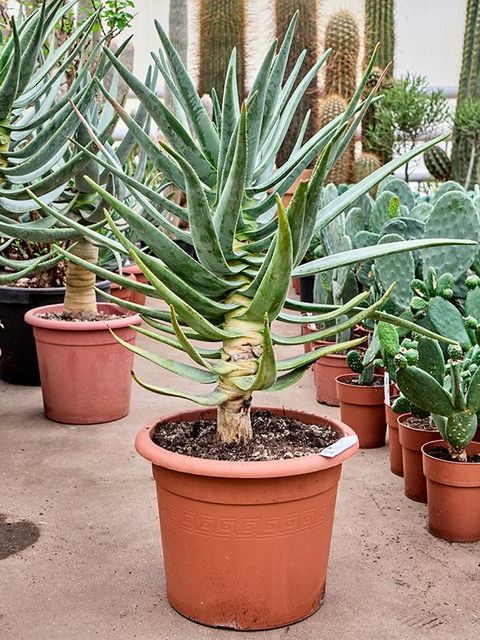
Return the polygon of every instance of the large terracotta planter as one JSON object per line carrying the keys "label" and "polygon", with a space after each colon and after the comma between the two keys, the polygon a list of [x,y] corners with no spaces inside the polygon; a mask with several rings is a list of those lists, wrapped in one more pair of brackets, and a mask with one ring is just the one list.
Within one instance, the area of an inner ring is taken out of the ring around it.
{"label": "large terracotta planter", "polygon": [[[95,424],[117,420],[128,414],[130,402],[131,382],[131,371],[133,360],[133,353],[126,349],[116,341],[109,328],[124,340],[131,343],[135,342],[136,332],[128,325],[137,325],[141,323],[139,315],[127,315],[119,319],[95,322],[71,322],[39,318],[39,314],[61,312],[64,305],[56,304],[41,307],[28,311],[24,320],[33,327],[38,357],[45,414],[48,419],[67,424]],[[123,309],[113,304],[99,303],[98,309],[107,313],[126,313]]]}
{"label": "large terracotta planter", "polygon": [[[356,444],[334,458],[325,458],[319,455],[269,462],[229,462],[199,459],[170,452],[154,444],[150,435],[156,423],[152,423],[137,435],[136,448],[140,455],[152,462],[157,492],[168,598],[172,606],[184,616],[207,625],[245,630],[276,628],[304,619],[319,609],[324,595],[337,489],[342,463],[357,451]],[[164,421],[186,421],[215,416],[215,409],[190,411],[166,417]],[[311,424],[318,424],[319,416],[294,410],[269,409]],[[343,435],[354,435],[350,428],[331,418],[321,418]]]}
{"label": "large terracotta planter", "polygon": [[[381,447],[385,445],[386,423],[384,404],[384,389],[383,384],[376,386],[369,386],[348,383],[357,376],[351,372],[347,374],[341,375],[336,378],[337,392],[340,404],[340,414],[341,420],[355,431],[359,440],[359,447],[365,449]],[[380,382],[384,379],[376,374],[375,379]]]}
{"label": "large terracotta planter", "polygon": [[[3,326],[0,330],[0,379],[12,384],[36,386],[40,384],[40,377],[36,350],[32,327],[24,322],[25,314],[31,309],[46,305],[63,303],[66,287],[44,288],[30,288],[7,286],[0,286],[0,322]],[[107,281],[99,281],[96,286],[103,291],[109,291],[111,284]]]}
{"label": "large terracotta planter", "polygon": [[[422,446],[423,462],[423,469],[427,479],[429,531],[437,537],[454,542],[474,542],[480,540],[480,463],[466,463],[441,460],[430,455],[431,450],[438,446],[445,446],[445,442],[436,440]],[[467,449],[468,454],[480,454],[480,442],[472,442]]]}
{"label": "large terracotta planter", "polygon": [[333,406],[339,406],[340,402],[338,396],[336,382],[337,377],[348,374],[352,375],[352,372],[347,363],[346,355],[338,354],[331,354],[322,357],[317,360],[314,365],[314,371],[316,390],[316,396],[317,402]]}
{"label": "large terracotta planter", "polygon": [[392,410],[392,405],[397,396],[390,396],[390,404],[385,403],[385,414],[388,430],[388,440],[389,448],[390,466],[391,472],[399,477],[403,477],[403,469],[402,448],[399,441],[399,430],[397,421],[399,416],[400,415]]}
{"label": "large terracotta planter", "polygon": [[[136,263],[132,265],[124,266],[122,269],[123,273],[128,274],[133,274],[138,282],[146,284],[149,284],[148,280]],[[131,291],[130,301],[137,304],[141,305],[145,305],[146,295],[136,291]]]}
{"label": "large terracotta planter", "polygon": [[409,413],[398,416],[399,437],[399,441],[402,448],[402,454],[404,477],[404,486],[405,496],[414,501],[418,502],[427,503],[427,485],[422,464],[422,446],[430,441],[438,439],[441,436],[437,430],[428,430],[416,429],[404,423],[412,415]]}

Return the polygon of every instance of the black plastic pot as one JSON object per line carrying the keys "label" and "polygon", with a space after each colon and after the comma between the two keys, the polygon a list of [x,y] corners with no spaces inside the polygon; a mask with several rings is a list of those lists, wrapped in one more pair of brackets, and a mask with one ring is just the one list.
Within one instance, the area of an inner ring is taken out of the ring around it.
{"label": "black plastic pot", "polygon": [[[63,303],[66,287],[50,288],[27,288],[0,286],[0,321],[3,326],[0,330],[0,379],[12,384],[36,386],[40,384],[37,356],[32,327],[24,323],[24,315],[28,310],[45,305]],[[102,281],[96,285],[103,290],[109,290],[111,283],[107,281]]]}
{"label": "black plastic pot", "polygon": [[300,278],[300,300],[303,302],[313,302],[313,297],[315,276],[311,275],[309,276],[305,276]]}

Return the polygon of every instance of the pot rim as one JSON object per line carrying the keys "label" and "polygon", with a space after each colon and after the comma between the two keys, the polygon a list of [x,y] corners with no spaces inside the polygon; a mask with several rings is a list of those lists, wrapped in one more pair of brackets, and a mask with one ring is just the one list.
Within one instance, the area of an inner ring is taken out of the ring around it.
{"label": "pot rim", "polygon": [[433,434],[439,433],[438,428],[430,429],[421,429],[405,424],[401,419],[413,416],[412,412],[404,412],[406,413],[399,414],[396,422],[404,428],[417,432],[427,433],[431,432]]}
{"label": "pot rim", "polygon": [[63,310],[63,304],[46,305],[28,310],[24,317],[26,323],[36,328],[63,331],[102,331],[112,329],[118,329],[126,327],[130,325],[141,325],[141,319],[139,314],[132,314],[120,306],[112,303],[97,303],[99,310],[109,310],[122,312],[126,315],[117,319],[93,322],[89,321],[74,322],[72,321],[62,321],[42,318],[38,317],[38,314],[54,311]]}
{"label": "pot rim", "polygon": [[[359,389],[381,389],[383,393],[384,386],[374,385],[365,385],[351,384],[341,379],[344,378],[355,376],[355,372],[352,371],[350,374],[342,374],[336,377],[335,379],[337,383],[347,388],[352,387]],[[384,377],[380,374],[374,374],[374,379],[384,379]]]}
{"label": "pot rim", "polygon": [[[431,455],[427,449],[436,447],[437,446],[448,446],[446,442],[442,439],[438,439],[424,444],[421,448],[422,454],[430,460],[436,461],[435,463],[451,465],[460,465],[464,467],[473,468],[477,468],[473,465],[477,465],[480,472],[480,463],[476,463],[460,461],[452,460],[445,460]],[[480,453],[480,443],[472,440],[467,447],[467,451],[471,444],[477,445]]]}
{"label": "pot rim", "polygon": [[[137,434],[135,442],[135,448],[142,457],[156,465],[182,473],[213,477],[248,479],[269,478],[302,475],[328,469],[339,465],[354,455],[358,449],[358,441],[338,455],[332,458],[323,457],[319,454],[313,454],[299,458],[269,461],[224,461],[198,458],[169,451],[155,444],[151,438],[151,432],[159,422],[187,420],[189,415],[198,416],[199,411],[203,413],[210,413],[216,409],[197,409],[176,412],[163,417],[150,423]],[[286,415],[290,413],[301,414],[325,421],[336,429],[343,436],[355,436],[355,431],[339,420],[326,416],[319,416],[315,414],[299,410],[274,407],[255,406],[253,410],[268,410]]]}

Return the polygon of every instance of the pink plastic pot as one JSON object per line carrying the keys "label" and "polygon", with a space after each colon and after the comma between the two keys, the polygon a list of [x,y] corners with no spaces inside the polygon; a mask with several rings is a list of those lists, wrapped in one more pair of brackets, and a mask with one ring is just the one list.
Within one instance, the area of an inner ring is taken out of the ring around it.
{"label": "pink plastic pot", "polygon": [[[129,413],[133,353],[118,343],[110,332],[109,328],[125,341],[133,344],[137,333],[128,325],[139,325],[141,321],[139,315],[126,315],[119,319],[95,322],[71,322],[39,318],[41,314],[62,312],[63,305],[58,304],[39,307],[26,312],[25,321],[33,327],[39,365],[45,414],[48,419],[67,424],[96,424],[118,420]],[[102,312],[126,314],[124,310],[114,304],[100,303],[97,308]]]}
{"label": "pink plastic pot", "polygon": [[[148,280],[136,263],[132,265],[122,267],[123,274],[133,274],[138,282],[145,284],[149,284]],[[137,304],[141,305],[145,305],[146,295],[132,290],[131,292],[130,301]]]}

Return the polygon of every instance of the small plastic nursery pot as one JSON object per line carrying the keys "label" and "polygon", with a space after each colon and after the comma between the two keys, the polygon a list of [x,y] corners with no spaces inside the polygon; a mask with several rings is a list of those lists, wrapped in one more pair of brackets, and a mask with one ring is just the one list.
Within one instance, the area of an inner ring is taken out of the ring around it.
{"label": "small plastic nursery pot", "polygon": [[[111,294],[121,300],[128,301],[133,301],[133,296],[137,293],[126,287],[123,287],[117,283],[112,283],[110,291]],[[128,275],[128,279],[133,282],[137,282],[137,277],[132,273]]]}
{"label": "small plastic nursery pot", "polygon": [[300,293],[300,278],[296,277],[292,277],[292,286],[294,291],[296,295],[299,295]]}
{"label": "small plastic nursery pot", "polygon": [[282,198],[282,201],[285,208],[287,208],[290,203],[297,188],[301,181],[306,181],[310,180],[312,173],[312,169],[304,169],[299,176],[288,189]]}
{"label": "small plastic nursery pot", "polygon": [[347,374],[341,375],[336,378],[337,392],[340,404],[340,414],[341,420],[355,431],[359,440],[359,447],[365,449],[381,447],[385,445],[386,423],[384,404],[384,396],[383,377],[375,374],[374,379],[383,384],[375,385],[360,385],[350,382],[357,376],[351,372]]}
{"label": "small plastic nursery pot", "polygon": [[[132,265],[124,266],[121,271],[125,274],[133,274],[138,282],[145,284],[149,284],[148,280],[141,270],[137,263]],[[131,291],[130,301],[136,304],[145,305],[146,295],[135,291]]]}
{"label": "small plastic nursery pot", "polygon": [[38,316],[47,313],[60,313],[64,310],[61,304],[44,306],[28,311],[24,320],[33,327],[38,357],[44,407],[46,417],[57,422],[69,424],[96,424],[117,420],[128,414],[130,401],[133,354],[117,342],[109,328],[125,341],[133,343],[137,333],[128,325],[138,325],[141,321],[138,315],[126,314],[122,308],[112,304],[100,303],[97,308],[105,313],[123,314],[123,318],[94,322],[77,322],[46,319]]}
{"label": "small plastic nursery pot", "polygon": [[[423,468],[427,481],[428,503],[428,520],[430,532],[437,537],[454,542],[474,542],[480,540],[480,463],[470,463],[442,460],[434,457],[429,453],[437,447],[445,447],[445,441],[439,440],[422,445]],[[467,454],[480,454],[480,442],[472,442],[467,448]]]}
{"label": "small plastic nursery pot", "polygon": [[[316,455],[286,460],[250,462],[230,462],[201,459],[170,452],[153,443],[151,437],[156,421],[140,431],[136,439],[137,452],[152,463],[157,492],[168,598],[172,606],[185,617],[210,626],[249,630],[269,629],[285,626],[308,617],[319,609],[324,595],[337,489],[343,463],[359,449],[356,443],[332,459]],[[268,408],[279,415],[287,415],[309,424],[328,423],[343,436],[355,435],[349,427],[336,420],[299,411]],[[182,412],[165,417],[162,421],[187,421],[215,417],[215,409]]]}
{"label": "small plastic nursery pot", "polygon": [[399,441],[399,435],[398,420],[399,414],[394,412],[391,407],[398,396],[393,394],[390,398],[390,405],[385,401],[385,414],[388,430],[388,438],[390,462],[390,468],[392,473],[400,477],[403,477],[403,469],[402,448]]}
{"label": "small plastic nursery pot", "polygon": [[[24,316],[29,310],[42,306],[62,303],[65,296],[65,287],[39,288],[30,288],[6,286],[0,286],[0,320],[3,326],[0,332],[0,379],[12,384],[36,386],[40,384],[40,374],[32,327],[24,322]],[[108,281],[97,282],[97,287],[103,290],[108,290],[111,285]]]}
{"label": "small plastic nursery pot", "polygon": [[[343,375],[352,374],[351,370],[347,363],[346,355],[340,354],[331,354],[319,358],[314,364],[314,373],[316,389],[316,398],[317,402],[333,406],[339,406],[339,401],[336,383],[336,378]],[[322,344],[331,344],[327,342]]]}
{"label": "small plastic nursery pot", "polygon": [[411,417],[411,413],[406,413],[398,416],[399,441],[402,448],[402,454],[404,477],[404,488],[405,496],[410,499],[417,502],[427,503],[427,484],[422,465],[422,449],[423,445],[439,438],[441,434],[436,430],[424,430],[414,428],[406,424],[406,420]]}

